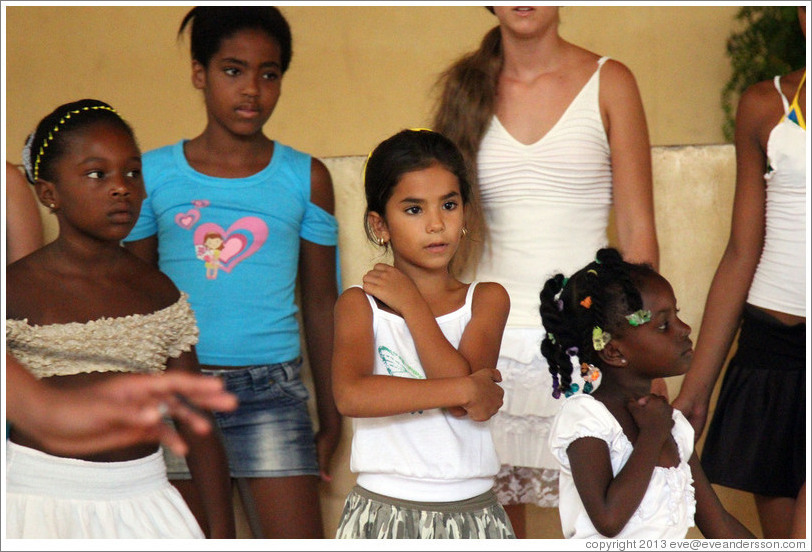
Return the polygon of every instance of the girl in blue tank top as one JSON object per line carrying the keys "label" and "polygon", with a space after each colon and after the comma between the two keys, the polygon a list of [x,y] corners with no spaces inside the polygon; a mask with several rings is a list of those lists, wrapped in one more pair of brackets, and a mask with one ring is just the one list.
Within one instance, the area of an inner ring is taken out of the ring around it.
{"label": "girl in blue tank top", "polygon": [[[332,352],[332,310],[337,294],[336,257],[337,235],[332,180],[321,161],[267,137],[262,129],[275,109],[292,54],[290,26],[277,8],[266,6],[238,7],[205,6],[192,8],[181,23],[179,34],[190,31],[193,85],[203,93],[208,123],[200,135],[144,154],[144,177],[148,194],[139,219],[125,245],[138,255],[157,264],[190,298],[200,329],[198,354],[203,372],[221,377],[241,403],[235,412],[216,416],[227,452],[231,476],[238,487],[251,530],[255,538],[323,538],[318,489],[319,479],[329,481],[329,464],[340,437],[341,421],[330,392],[329,365]],[[302,357],[299,317],[301,321],[316,397],[319,431],[315,435],[308,409],[308,391],[300,376]],[[201,511],[199,501],[186,481],[188,468],[182,458],[168,457],[169,476],[196,513]]]}

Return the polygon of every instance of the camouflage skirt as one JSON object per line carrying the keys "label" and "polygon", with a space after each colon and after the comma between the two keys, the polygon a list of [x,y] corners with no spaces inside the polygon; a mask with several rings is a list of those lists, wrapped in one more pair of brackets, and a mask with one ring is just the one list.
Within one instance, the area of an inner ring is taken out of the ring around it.
{"label": "camouflage skirt", "polygon": [[347,497],[335,538],[354,539],[433,539],[456,538],[516,538],[513,529],[504,509],[498,502],[492,490],[467,500],[447,502],[417,502],[398,499],[374,493],[356,485]]}

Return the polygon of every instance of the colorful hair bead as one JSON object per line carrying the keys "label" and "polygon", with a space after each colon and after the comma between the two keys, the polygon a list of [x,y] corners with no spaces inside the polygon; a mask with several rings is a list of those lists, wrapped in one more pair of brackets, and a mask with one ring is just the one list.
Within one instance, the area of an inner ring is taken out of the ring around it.
{"label": "colorful hair bead", "polygon": [[586,309],[590,308],[592,304],[592,301],[591,296],[587,296],[581,301],[580,302],[581,306],[582,306]]}

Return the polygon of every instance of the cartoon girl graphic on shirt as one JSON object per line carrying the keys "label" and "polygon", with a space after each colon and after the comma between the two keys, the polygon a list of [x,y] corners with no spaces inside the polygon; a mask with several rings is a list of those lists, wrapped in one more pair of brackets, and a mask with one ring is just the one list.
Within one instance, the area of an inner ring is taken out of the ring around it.
{"label": "cartoon girl graphic on shirt", "polygon": [[[196,257],[205,263],[207,279],[215,280],[221,271],[229,273],[239,264],[261,249],[269,236],[269,229],[266,223],[260,218],[251,216],[238,219],[226,229],[215,223],[209,222],[202,223],[195,228],[193,238]],[[182,218],[178,223],[186,222],[188,212],[177,215]],[[190,229],[194,222],[188,225]]]}
{"label": "cartoon girl graphic on shirt", "polygon": [[205,262],[206,276],[209,279],[216,279],[218,270],[220,266],[220,258],[224,245],[225,241],[222,235],[217,232],[209,232],[204,236],[203,243],[196,246],[196,256]]}

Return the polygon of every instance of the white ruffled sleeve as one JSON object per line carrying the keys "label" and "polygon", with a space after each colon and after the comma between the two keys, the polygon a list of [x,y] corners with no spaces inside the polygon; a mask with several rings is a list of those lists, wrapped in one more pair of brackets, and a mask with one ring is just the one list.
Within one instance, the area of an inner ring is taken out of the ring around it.
{"label": "white ruffled sleeve", "polygon": [[592,437],[604,440],[611,449],[616,445],[618,425],[611,414],[604,405],[589,395],[578,394],[565,399],[551,426],[549,439],[551,451],[565,471],[569,471],[570,467],[567,449],[572,442],[582,437]]}

